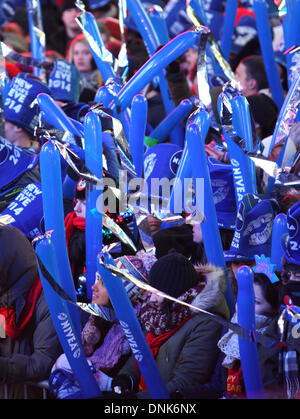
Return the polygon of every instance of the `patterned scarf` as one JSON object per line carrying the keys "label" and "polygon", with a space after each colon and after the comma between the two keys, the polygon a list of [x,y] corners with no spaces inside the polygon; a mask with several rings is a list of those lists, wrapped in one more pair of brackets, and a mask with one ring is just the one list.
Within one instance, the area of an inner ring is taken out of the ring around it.
{"label": "patterned scarf", "polygon": [[[147,332],[151,332],[155,335],[158,336],[169,331],[177,326],[184,321],[185,318],[191,314],[188,307],[175,302],[171,303],[169,312],[167,312],[162,309],[158,309],[157,307],[150,303],[150,294],[141,306],[140,319],[142,326]],[[187,291],[178,298],[178,300],[191,304],[197,295],[201,292],[204,287],[204,284],[198,284]]]}
{"label": "patterned scarf", "polygon": [[285,389],[288,399],[300,399],[299,372],[298,359],[297,355],[297,351],[290,346],[285,343],[293,339],[292,330],[295,324],[292,323],[295,312],[297,313],[299,311],[299,307],[294,306],[290,304],[285,306],[278,320],[278,325],[280,334],[281,350],[279,353],[279,359],[278,357],[279,364],[278,371],[283,380]]}

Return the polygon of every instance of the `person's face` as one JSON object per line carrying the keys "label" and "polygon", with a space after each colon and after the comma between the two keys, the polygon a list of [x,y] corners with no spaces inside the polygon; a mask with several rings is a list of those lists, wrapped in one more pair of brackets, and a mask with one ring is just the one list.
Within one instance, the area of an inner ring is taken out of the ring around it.
{"label": "person's face", "polygon": [[201,243],[203,241],[203,237],[201,228],[201,224],[199,223],[194,222],[193,224],[192,222],[192,226],[193,240],[195,243]]}
{"label": "person's face", "polygon": [[240,85],[242,92],[245,96],[255,93],[256,89],[256,81],[253,79],[249,78],[247,73],[246,66],[242,63],[240,63],[236,69],[234,75],[235,76],[235,80],[240,83]]}
{"label": "person's face", "polygon": [[273,312],[272,307],[267,301],[263,295],[262,290],[262,289],[259,284],[254,283],[253,285],[255,297],[255,313],[261,315],[269,315]]}
{"label": "person's face", "polygon": [[64,25],[68,33],[68,31],[70,31],[76,33],[80,33],[80,28],[75,20],[76,16],[77,18],[78,12],[76,8],[70,8],[72,9],[68,9],[63,12],[61,17]]}
{"label": "person's face", "polygon": [[151,304],[152,304],[158,308],[158,309],[162,306],[164,299],[163,297],[158,295],[154,293],[151,293],[150,300],[149,300]]}
{"label": "person's face", "polygon": [[17,127],[12,123],[8,121],[5,121],[5,136],[6,140],[12,143],[14,143],[16,139]]}
{"label": "person's face", "polygon": [[198,53],[194,48],[190,48],[186,51],[185,56],[185,61],[187,70],[190,71],[194,68],[195,63],[197,62]]}
{"label": "person's face", "polygon": [[110,304],[110,301],[108,293],[106,289],[98,272],[97,272],[96,276],[96,280],[93,286],[92,287],[92,303],[94,303],[101,306],[106,306],[107,308]]}
{"label": "person's face", "polygon": [[90,50],[89,46],[82,42],[78,42],[74,45],[73,50],[73,62],[76,68],[81,72],[88,72],[92,70],[92,54]]}
{"label": "person's face", "polygon": [[77,217],[81,218],[85,218],[86,214],[86,200],[76,199],[75,203],[74,210],[77,216]]}

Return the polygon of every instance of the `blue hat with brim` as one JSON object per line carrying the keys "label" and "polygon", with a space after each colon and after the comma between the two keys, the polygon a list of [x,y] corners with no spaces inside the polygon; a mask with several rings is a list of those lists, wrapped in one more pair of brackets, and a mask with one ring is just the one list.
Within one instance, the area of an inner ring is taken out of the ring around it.
{"label": "blue hat with brim", "polygon": [[288,233],[283,234],[281,238],[281,247],[283,255],[287,262],[293,264],[300,265],[300,230],[299,226],[300,220],[300,201],[299,201],[289,209],[287,213],[287,223]]}
{"label": "blue hat with brim", "polygon": [[255,255],[260,255],[264,254],[266,257],[270,257],[272,242],[272,231],[274,219],[279,210],[278,203],[273,199],[263,199],[259,196],[255,194],[245,194],[239,206],[237,214],[235,230],[231,245],[229,250],[224,252],[225,262],[255,261]]}

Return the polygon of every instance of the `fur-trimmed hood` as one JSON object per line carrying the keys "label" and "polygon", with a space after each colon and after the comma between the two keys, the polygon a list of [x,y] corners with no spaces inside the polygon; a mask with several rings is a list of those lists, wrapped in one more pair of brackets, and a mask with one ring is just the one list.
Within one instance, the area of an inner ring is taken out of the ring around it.
{"label": "fur-trimmed hood", "polygon": [[[228,306],[227,306],[224,294],[227,286],[226,281],[226,272],[223,268],[216,267],[213,265],[208,264],[206,265],[196,265],[194,266],[199,276],[199,281],[205,283],[203,290],[193,299],[192,305],[207,311],[217,314],[221,315],[226,318],[230,317]],[[194,314],[198,311],[191,309]]]}

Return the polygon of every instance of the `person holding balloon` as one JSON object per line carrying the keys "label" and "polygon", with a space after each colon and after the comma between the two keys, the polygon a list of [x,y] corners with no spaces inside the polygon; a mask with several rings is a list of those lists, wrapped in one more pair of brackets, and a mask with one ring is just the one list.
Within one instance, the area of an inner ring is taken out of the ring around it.
{"label": "person holding balloon", "polygon": [[[141,307],[139,319],[160,373],[169,393],[182,390],[186,387],[207,382],[214,371],[219,352],[217,342],[221,334],[222,327],[212,320],[190,308],[162,297],[155,292],[150,292],[145,295],[145,300]],[[229,312],[224,298],[225,274],[223,270],[209,265],[194,267],[190,261],[183,255],[171,250],[168,254],[157,260],[153,265],[149,273],[149,283],[152,287],[184,302],[220,315],[224,318],[228,318]],[[123,396],[132,391],[136,393],[137,398],[149,398],[147,387],[132,355],[112,383],[112,388],[120,390]]]}

